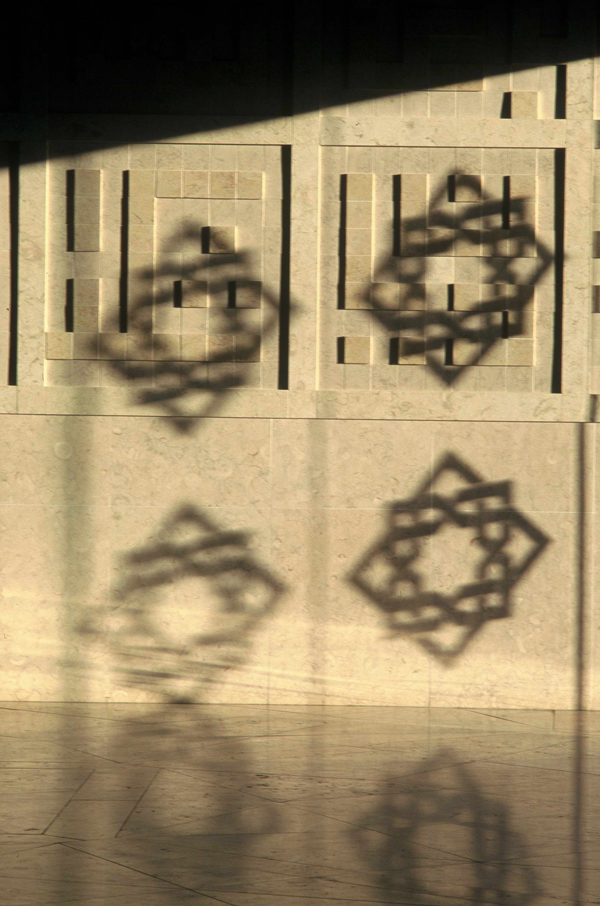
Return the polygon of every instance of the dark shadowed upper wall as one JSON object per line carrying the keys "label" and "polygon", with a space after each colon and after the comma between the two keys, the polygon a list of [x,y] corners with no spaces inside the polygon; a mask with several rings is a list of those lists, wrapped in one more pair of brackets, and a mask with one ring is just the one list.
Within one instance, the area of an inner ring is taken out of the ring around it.
{"label": "dark shadowed upper wall", "polygon": [[[198,6],[183,16],[147,11],[143,17],[124,7],[114,19],[90,17],[88,8],[79,8],[58,17],[46,13],[33,19],[23,10],[21,26],[7,43],[0,61],[0,109],[3,113],[2,139],[67,137],[80,140],[119,140],[127,132],[127,140],[160,141],[182,133],[181,117],[185,118],[184,131],[198,133],[215,126],[215,118],[224,126],[260,121],[422,89],[469,84],[476,90],[483,77],[540,66],[557,66],[595,54],[595,35],[578,26],[577,4],[560,0],[477,2],[470,0],[428,0],[409,9],[383,0],[269,5],[232,3],[221,9]],[[294,66],[299,41],[305,54],[307,41],[314,45],[313,66]],[[589,14],[590,2],[581,1]]]}

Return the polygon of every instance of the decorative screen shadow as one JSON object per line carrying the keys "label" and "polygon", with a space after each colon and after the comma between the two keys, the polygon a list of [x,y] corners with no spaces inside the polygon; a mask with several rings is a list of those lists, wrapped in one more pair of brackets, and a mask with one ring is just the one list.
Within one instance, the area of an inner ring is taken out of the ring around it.
{"label": "decorative screen shadow", "polygon": [[322,227],[320,388],[433,390],[453,385],[460,390],[550,391],[555,360],[554,314],[558,303],[555,274],[554,150],[342,148],[323,148],[323,216]]}
{"label": "decorative screen shadow", "polygon": [[349,577],[350,582],[381,610],[391,634],[412,638],[443,664],[450,665],[489,621],[510,618],[513,614],[513,590],[533,565],[549,542],[548,537],[512,504],[512,487],[509,481],[486,482],[454,454],[448,454],[437,463],[431,476],[419,486],[412,497],[390,503],[384,531],[359,561]]}
{"label": "decorative screen shadow", "polygon": [[133,384],[139,401],[159,403],[166,413],[179,416],[207,414],[218,391],[234,387],[277,388],[277,327],[281,252],[281,149],[275,146],[135,145],[89,153],[73,144],[51,148],[48,304],[46,322],[46,385],[103,386]]}

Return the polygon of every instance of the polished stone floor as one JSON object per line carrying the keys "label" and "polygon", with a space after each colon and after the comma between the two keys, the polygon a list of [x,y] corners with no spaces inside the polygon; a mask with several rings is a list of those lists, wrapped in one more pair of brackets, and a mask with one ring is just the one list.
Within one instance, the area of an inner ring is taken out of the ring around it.
{"label": "polished stone floor", "polygon": [[600,713],[497,711],[302,706],[84,705],[0,703],[0,902],[5,906],[210,906],[369,906],[382,903],[439,906],[490,904],[569,906],[600,903]]}

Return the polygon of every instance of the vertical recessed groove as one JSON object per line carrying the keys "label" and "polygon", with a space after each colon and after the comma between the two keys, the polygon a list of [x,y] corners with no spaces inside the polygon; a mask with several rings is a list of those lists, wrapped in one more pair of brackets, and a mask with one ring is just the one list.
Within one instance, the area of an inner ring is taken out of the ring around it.
{"label": "vertical recessed groove", "polygon": [[454,293],[455,289],[454,284],[447,284],[447,311],[454,311]]}
{"label": "vertical recessed groove", "polygon": [[236,309],[236,281],[228,281],[227,286],[227,309]]}
{"label": "vertical recessed groove", "polygon": [[393,194],[393,255],[398,258],[401,253],[401,174],[393,175],[393,186],[392,190]]}
{"label": "vertical recessed groove", "polygon": [[507,230],[510,228],[510,176],[504,176],[503,181],[502,196],[501,209],[502,229]]}
{"label": "vertical recessed groove", "polygon": [[555,119],[566,119],[567,78],[567,66],[563,64],[556,65],[556,85],[555,108]]}
{"label": "vertical recessed groove", "polygon": [[67,251],[74,252],[75,240],[75,172],[73,169],[66,172],[66,243]]}
{"label": "vertical recessed groove", "polygon": [[20,148],[18,142],[8,142],[9,191],[9,219],[10,241],[10,276],[9,319],[8,385],[16,386],[17,382],[18,354],[18,299],[19,277],[19,178]]}
{"label": "vertical recessed groove", "polygon": [[588,573],[587,542],[588,517],[586,492],[589,466],[586,447],[587,434],[585,422],[576,426],[577,435],[578,483],[578,518],[576,544],[577,558],[577,641],[575,668],[576,673],[575,708],[577,712],[573,751],[574,760],[573,781],[573,851],[575,855],[573,879],[573,892],[572,899],[575,906],[582,906],[582,888],[584,873],[584,845],[582,839],[582,818],[586,792],[585,788],[586,730],[585,694],[588,668],[586,661],[588,610],[586,577]]}
{"label": "vertical recessed groove", "polygon": [[456,191],[456,176],[453,174],[449,174],[447,181],[447,185],[448,203],[455,203]]}
{"label": "vertical recessed groove", "polygon": [[444,341],[444,366],[453,366],[453,339],[448,339]]}
{"label": "vertical recessed groove", "polygon": [[566,152],[565,148],[557,148],[555,152],[554,193],[555,199],[554,219],[555,235],[555,298],[554,321],[553,352],[551,388],[551,393],[560,393],[562,388],[562,354],[563,332],[563,293],[564,271],[564,216],[565,194]]}
{"label": "vertical recessed groove", "polygon": [[124,171],[122,181],[121,218],[120,276],[119,285],[119,330],[122,334],[128,331],[128,275],[129,265],[128,261],[129,241],[129,171]]}
{"label": "vertical recessed groove", "polygon": [[173,300],[174,308],[182,309],[183,295],[183,286],[181,280],[175,280],[173,283]]}
{"label": "vertical recessed groove", "polygon": [[338,249],[339,271],[337,309],[345,309],[346,258],[347,222],[347,174],[342,174],[340,178],[340,211],[339,232]]}
{"label": "vertical recessed groove", "polygon": [[74,331],[74,279],[66,279],[65,302],[65,317],[64,321],[65,327],[65,331],[71,333]]}
{"label": "vertical recessed groove", "polygon": [[504,340],[509,338],[509,311],[501,311],[502,319],[501,332],[501,336]]}
{"label": "vertical recessed groove", "polygon": [[292,149],[290,145],[284,145],[281,149],[281,166],[282,188],[281,215],[281,253],[279,317],[279,351],[278,374],[278,389],[285,390],[289,389],[290,302],[291,225],[291,189],[292,167]]}
{"label": "vertical recessed groove", "polygon": [[501,105],[500,119],[512,119],[512,92],[504,92]]}

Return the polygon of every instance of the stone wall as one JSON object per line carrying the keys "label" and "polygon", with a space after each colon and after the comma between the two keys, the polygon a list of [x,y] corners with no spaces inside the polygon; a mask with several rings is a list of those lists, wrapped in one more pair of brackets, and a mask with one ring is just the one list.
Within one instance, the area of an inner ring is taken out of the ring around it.
{"label": "stone wall", "polygon": [[23,50],[18,92],[7,92],[1,151],[0,463],[1,697],[6,700],[195,701],[598,709],[598,626],[594,615],[597,395],[600,390],[600,307],[596,21],[590,4],[481,5],[425,4],[421,13],[389,14],[385,3],[353,3],[329,15],[314,3],[289,21],[241,12],[207,38],[165,36],[160,56],[145,31],[124,28],[123,47],[83,32],[69,66],[61,50],[70,34],[44,36],[39,22]]}

